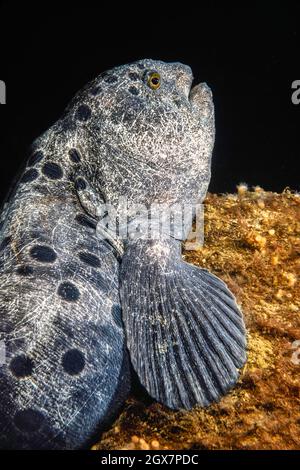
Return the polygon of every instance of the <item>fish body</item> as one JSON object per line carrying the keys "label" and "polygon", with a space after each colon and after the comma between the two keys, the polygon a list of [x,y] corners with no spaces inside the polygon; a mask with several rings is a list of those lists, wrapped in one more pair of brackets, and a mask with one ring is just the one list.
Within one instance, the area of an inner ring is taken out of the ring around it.
{"label": "fish body", "polygon": [[17,185],[2,211],[0,297],[0,339],[5,343],[6,359],[0,370],[0,420],[1,426],[0,447],[28,449],[74,449],[88,446],[93,436],[111,421],[127,396],[130,388],[130,373],[121,314],[119,291],[119,256],[114,247],[98,237],[96,231],[97,219],[84,208],[97,193],[90,189],[88,173],[93,171],[89,163],[82,122],[76,116],[70,125],[66,122],[69,118],[65,117],[35,142]]}
{"label": "fish body", "polygon": [[246,360],[245,327],[241,313],[232,294],[221,280],[206,271],[183,262],[181,258],[181,242],[187,235],[186,229],[181,236],[155,230],[155,237],[121,235],[116,232],[106,237],[95,228],[101,225],[103,206],[118,209],[122,197],[128,203],[127,220],[130,225],[137,220],[136,206],[146,208],[140,228],[144,227],[152,203],[169,206],[202,203],[208,187],[215,131],[212,93],[206,84],[193,85],[192,69],[182,64],[145,59],[113,69],[100,75],[76,95],[59,121],[35,142],[26,167],[2,214],[0,299],[2,336],[7,348],[7,363],[1,368],[0,391],[0,416],[3,424],[2,446],[29,448],[78,448],[86,445],[98,428],[102,428],[127,397],[130,382],[129,357],[139,379],[151,396],[173,409],[207,405],[220,399],[236,382],[239,369]]}

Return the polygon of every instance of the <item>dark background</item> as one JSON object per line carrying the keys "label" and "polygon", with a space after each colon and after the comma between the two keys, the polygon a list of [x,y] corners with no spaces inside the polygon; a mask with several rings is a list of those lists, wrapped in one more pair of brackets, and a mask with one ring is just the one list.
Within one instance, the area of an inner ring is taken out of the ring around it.
{"label": "dark background", "polygon": [[162,12],[161,3],[141,2],[136,6],[128,2],[121,7],[115,2],[109,7],[107,2],[96,2],[62,8],[62,3],[54,2],[21,5],[11,1],[0,5],[0,79],[5,80],[7,88],[7,104],[0,107],[0,199],[5,195],[10,183],[24,158],[28,145],[55,121],[76,91],[105,69],[145,57],[187,63],[192,67],[196,82],[205,81],[212,87],[215,102],[217,135],[214,153],[210,192],[232,192],[240,181],[262,186],[268,190],[281,191],[287,186],[299,191],[300,145],[299,131],[300,107],[292,104],[292,82],[300,78],[299,58],[300,54],[300,9],[293,3],[262,2],[248,7],[219,6],[213,2],[208,3],[175,3]]}

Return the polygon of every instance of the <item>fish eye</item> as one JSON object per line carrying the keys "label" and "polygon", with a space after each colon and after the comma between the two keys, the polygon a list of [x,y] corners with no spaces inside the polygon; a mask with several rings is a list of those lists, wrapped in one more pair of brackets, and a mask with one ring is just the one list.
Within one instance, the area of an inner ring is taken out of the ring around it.
{"label": "fish eye", "polygon": [[161,77],[159,73],[157,72],[151,72],[148,76],[148,85],[150,88],[155,90],[159,88],[161,84]]}

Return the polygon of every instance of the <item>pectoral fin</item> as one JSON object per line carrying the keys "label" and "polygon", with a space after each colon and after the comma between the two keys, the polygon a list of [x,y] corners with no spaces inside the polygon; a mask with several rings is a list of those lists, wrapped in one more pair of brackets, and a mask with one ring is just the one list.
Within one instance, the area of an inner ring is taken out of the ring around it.
{"label": "pectoral fin", "polygon": [[121,299],[128,346],[132,363],[141,382],[151,396],[171,408],[190,408],[196,405],[206,406],[222,397],[238,380],[238,370],[246,361],[246,351],[245,327],[241,313],[232,294],[223,281],[207,271],[188,264],[182,261],[178,249],[171,248],[170,253],[160,253],[153,242],[140,240],[127,248],[123,258],[121,270]]}

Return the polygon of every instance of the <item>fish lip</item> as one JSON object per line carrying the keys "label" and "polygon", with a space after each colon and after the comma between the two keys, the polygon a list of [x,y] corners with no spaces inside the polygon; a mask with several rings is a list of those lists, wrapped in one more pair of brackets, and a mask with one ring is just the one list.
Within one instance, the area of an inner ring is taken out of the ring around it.
{"label": "fish lip", "polygon": [[189,103],[196,109],[200,108],[204,102],[208,100],[212,100],[212,93],[210,88],[207,84],[206,82],[200,82],[191,87],[189,95]]}

